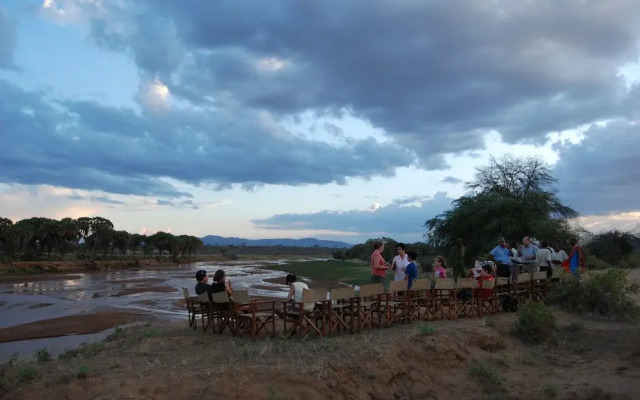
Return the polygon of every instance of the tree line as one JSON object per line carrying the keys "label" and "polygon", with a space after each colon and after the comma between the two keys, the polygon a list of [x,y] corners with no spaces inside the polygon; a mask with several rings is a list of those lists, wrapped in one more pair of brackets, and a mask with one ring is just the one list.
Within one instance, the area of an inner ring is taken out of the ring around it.
{"label": "tree line", "polygon": [[75,252],[78,258],[89,258],[113,256],[116,251],[123,255],[130,251],[134,256],[139,250],[145,255],[152,254],[156,249],[161,257],[165,252],[174,257],[194,255],[203,245],[202,241],[197,237],[186,235],[175,236],[166,232],[158,232],[152,235],[133,234],[123,230],[115,230],[112,222],[105,218],[100,217],[64,218],[60,220],[38,217],[23,219],[14,223],[10,219],[0,217],[0,249],[6,257],[19,260],[27,258],[57,255],[61,257],[68,253]]}

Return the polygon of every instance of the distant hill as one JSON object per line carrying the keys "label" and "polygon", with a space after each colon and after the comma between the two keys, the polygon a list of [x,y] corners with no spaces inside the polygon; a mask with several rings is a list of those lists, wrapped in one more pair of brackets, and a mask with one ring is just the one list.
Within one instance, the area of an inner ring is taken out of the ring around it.
{"label": "distant hill", "polygon": [[275,246],[294,247],[313,247],[336,248],[349,248],[354,245],[340,241],[321,240],[314,238],[290,239],[250,239],[231,237],[224,237],[213,235],[208,235],[201,238],[202,242],[206,245],[219,246],[256,246],[271,247]]}

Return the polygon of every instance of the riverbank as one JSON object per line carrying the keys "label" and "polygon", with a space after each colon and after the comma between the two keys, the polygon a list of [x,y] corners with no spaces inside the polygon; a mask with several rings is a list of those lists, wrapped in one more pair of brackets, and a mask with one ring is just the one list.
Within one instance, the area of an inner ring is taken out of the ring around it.
{"label": "riverbank", "polygon": [[188,329],[186,322],[156,323],[116,330],[106,341],[70,351],[48,362],[45,351],[36,352],[30,362],[11,362],[0,366],[0,396],[4,399],[63,398],[71,400],[91,398],[129,399],[138,398],[173,399],[201,398],[222,396],[226,399],[390,399],[540,399],[558,398],[574,400],[587,399],[633,400],[640,397],[640,347],[636,324],[612,323],[577,317],[557,311],[556,315],[564,324],[559,330],[563,345],[529,346],[509,334],[515,319],[515,314],[499,314],[487,319],[465,319],[394,326],[388,329],[375,329],[356,335],[345,334],[335,338],[313,339],[264,339],[257,341]]}

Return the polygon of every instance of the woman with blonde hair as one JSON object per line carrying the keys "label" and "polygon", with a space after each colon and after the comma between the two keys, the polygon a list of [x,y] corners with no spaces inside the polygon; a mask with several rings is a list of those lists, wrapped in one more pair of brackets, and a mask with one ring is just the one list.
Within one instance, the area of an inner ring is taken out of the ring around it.
{"label": "woman with blonde hair", "polygon": [[389,263],[385,261],[381,253],[384,249],[384,242],[380,241],[376,241],[373,246],[374,251],[371,256],[371,267],[372,283],[382,283],[386,275],[386,272],[389,268]]}

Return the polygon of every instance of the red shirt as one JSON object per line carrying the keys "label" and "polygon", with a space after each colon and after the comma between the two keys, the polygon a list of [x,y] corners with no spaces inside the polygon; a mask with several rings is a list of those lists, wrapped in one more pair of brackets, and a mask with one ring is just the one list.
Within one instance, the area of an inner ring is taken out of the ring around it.
{"label": "red shirt", "polygon": [[486,276],[480,275],[477,279],[479,286],[478,293],[479,297],[486,298],[491,297],[493,293],[493,289],[483,289],[482,287],[483,281],[487,280],[488,281],[493,281],[495,280],[493,276],[489,275],[484,275]]}
{"label": "red shirt", "polygon": [[[385,266],[385,262],[382,256],[378,250],[376,250],[372,253],[371,260],[371,270],[372,275],[384,277],[386,276],[386,270],[387,269],[381,268]],[[376,255],[377,254],[379,255],[377,268],[374,264]]]}

